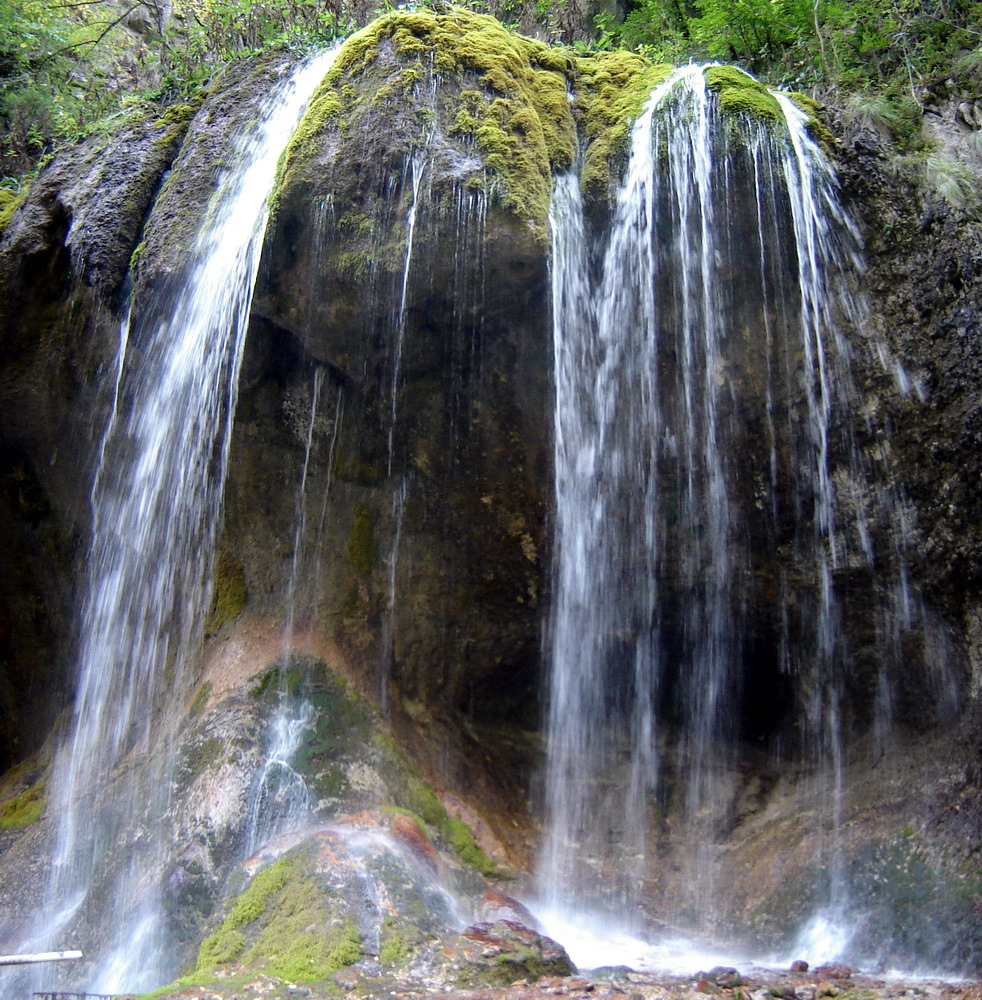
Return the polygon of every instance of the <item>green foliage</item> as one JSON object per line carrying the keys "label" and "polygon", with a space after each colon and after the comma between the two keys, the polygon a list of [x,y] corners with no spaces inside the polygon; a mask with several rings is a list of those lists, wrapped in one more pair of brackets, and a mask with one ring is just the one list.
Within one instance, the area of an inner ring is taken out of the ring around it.
{"label": "green foliage", "polygon": [[41,155],[56,141],[74,136],[83,123],[92,116],[92,109],[86,106],[84,88],[69,78],[77,62],[76,50],[84,46],[92,32],[83,20],[66,17],[60,10],[35,0],[0,0],[0,169],[5,173],[22,173],[30,169]]}
{"label": "green foliage", "polygon": [[226,62],[273,46],[320,45],[351,30],[351,20],[341,14],[341,4],[316,0],[193,0],[175,3],[172,18],[164,19],[161,7],[154,3],[142,7],[158,21],[140,24],[138,31],[127,30],[127,20],[134,12],[131,5],[118,5],[111,0],[66,0],[54,5],[35,0],[0,0],[0,174],[21,175],[37,167],[39,159],[59,144],[85,136],[97,123],[139,95],[166,103],[198,92]]}
{"label": "green foliage", "polygon": [[[772,83],[795,90],[818,83],[849,89],[873,89],[895,101],[914,98],[922,89],[953,75],[956,81],[977,80],[982,63],[977,25],[982,22],[982,4],[974,0],[946,0],[941,4],[928,0],[667,0],[639,0],[620,25],[606,15],[596,19],[601,36],[639,51],[655,60],[717,59],[744,64]],[[905,132],[896,133],[898,143],[905,142]]]}
{"label": "green foliage", "polygon": [[188,94],[208,80],[216,69],[225,62],[275,47],[322,45],[348,33],[354,27],[351,19],[342,13],[342,4],[313,0],[208,0],[203,3],[185,3],[178,6],[173,20],[165,29],[160,52],[162,79],[160,92],[169,95]]}
{"label": "green foliage", "polygon": [[963,162],[943,153],[927,153],[923,161],[924,179],[927,185],[951,205],[978,218],[982,215],[982,194],[980,194],[979,179],[971,169]]}

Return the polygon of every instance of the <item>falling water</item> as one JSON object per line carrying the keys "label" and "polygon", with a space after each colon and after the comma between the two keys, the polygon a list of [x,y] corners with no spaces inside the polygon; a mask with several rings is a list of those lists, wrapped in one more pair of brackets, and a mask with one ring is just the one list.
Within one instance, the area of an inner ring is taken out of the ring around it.
{"label": "falling water", "polygon": [[308,522],[308,479],[325,373],[324,368],[319,366],[314,371],[311,389],[309,413],[304,438],[304,457],[297,489],[292,561],[286,596],[286,614],[276,698],[277,703],[270,729],[271,735],[263,764],[256,777],[251,795],[251,814],[247,842],[250,855],[275,837],[299,829],[309,817],[313,804],[311,793],[303,777],[291,764],[305,734],[314,720],[314,707],[307,699],[301,698],[292,689],[290,670],[293,666],[294,636],[297,620],[298,587],[302,573]]}
{"label": "falling water", "polygon": [[[683,922],[695,930],[713,928],[713,870],[747,735],[780,754],[796,753],[812,765],[822,815],[832,820],[826,844],[826,918],[847,908],[836,853],[843,790],[847,648],[839,579],[862,571],[877,613],[881,658],[896,652],[912,617],[897,502],[875,461],[856,439],[853,416],[859,411],[842,324],[861,327],[863,302],[848,292],[847,277],[861,269],[857,231],[840,206],[833,172],[791,100],[777,94],[785,126],[722,118],[702,67],[688,66],[655,88],[633,130],[630,158],[606,241],[592,260],[575,177],[556,179],[551,210],[556,397],[555,406],[556,522],[552,610],[547,643],[550,674],[544,840],[539,865],[541,893],[553,915],[587,910],[615,915],[626,932],[652,934],[655,924]],[[685,893],[666,910],[653,887],[651,854],[669,813],[689,850],[673,858]],[[788,748],[789,720],[780,717],[792,704],[802,721],[800,745]],[[889,660],[881,659],[879,703],[889,707]],[[772,698],[771,718],[750,702]]]}
{"label": "falling water", "polygon": [[[89,895],[111,869],[113,909],[106,935],[103,964],[90,988],[103,992],[154,988],[168,974],[158,881],[170,764],[166,750],[172,720],[161,714],[163,701],[180,710],[210,594],[210,577],[236,394],[237,376],[277,162],[305,105],[333,58],[329,53],[307,63],[267,97],[256,132],[233,151],[193,253],[195,261],[183,289],[168,303],[134,303],[130,341],[143,346],[121,363],[122,393],[107,428],[92,496],[93,534],[86,599],[82,610],[79,678],[72,729],[55,762],[53,782],[54,813],[60,817],[47,928],[35,940],[66,932],[74,915],[91,924]],[[118,767],[127,756],[161,762],[153,775],[135,768],[120,777]]]}
{"label": "falling water", "polygon": [[399,299],[399,305],[395,320],[391,384],[390,389],[390,420],[388,436],[388,473],[393,472],[394,438],[397,419],[397,406],[407,319],[407,299],[412,262],[420,193],[420,186],[426,163],[419,154],[414,152],[408,159],[407,168],[410,178],[411,190],[405,225],[406,233],[406,245]]}

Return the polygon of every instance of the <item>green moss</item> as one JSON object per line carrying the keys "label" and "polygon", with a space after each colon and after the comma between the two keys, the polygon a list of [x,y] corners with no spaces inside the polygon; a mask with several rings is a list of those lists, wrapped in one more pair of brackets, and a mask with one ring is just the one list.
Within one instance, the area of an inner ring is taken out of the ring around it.
{"label": "green moss", "polygon": [[[334,450],[333,475],[338,479],[364,486],[378,485],[385,477],[385,462],[373,456],[353,455],[340,447]],[[347,269],[354,273],[368,273],[372,262],[364,253],[358,252],[346,256],[341,254],[338,258],[338,265],[341,270]]]}
{"label": "green moss", "polygon": [[786,94],[795,104],[801,110],[808,116],[806,127],[811,138],[823,148],[826,153],[833,155],[838,144],[837,138],[825,124],[821,116],[821,106],[818,102],[806,95],[796,92]]}
{"label": "green moss", "polygon": [[188,776],[188,781],[193,781],[208,768],[217,765],[220,761],[224,747],[222,741],[215,737],[210,737],[197,742],[189,743],[183,748],[182,759],[182,768]]}
{"label": "green moss", "polygon": [[582,116],[588,143],[583,167],[582,182],[584,193],[593,200],[605,203],[627,157],[631,127],[642,111],[651,90],[670,75],[672,67],[666,64],[652,65],[637,53],[615,50],[577,59],[579,112]]}
{"label": "green moss", "polygon": [[266,922],[252,947],[242,957],[247,965],[261,969],[267,974],[302,983],[323,982],[342,967],[349,965],[362,957],[361,938],[356,926],[349,920],[338,921],[324,891],[313,878],[297,868],[290,880],[277,895]]}
{"label": "green moss", "polygon": [[29,192],[30,186],[25,183],[16,191],[8,187],[0,188],[0,236],[5,231],[10,222],[15,211],[25,200]]}
{"label": "green moss", "polygon": [[205,96],[203,92],[184,102],[176,103],[169,106],[153,123],[159,127],[166,128],[176,125],[186,128],[203,103]]}
{"label": "green moss", "polygon": [[382,811],[389,814],[401,815],[412,819],[419,827],[424,836],[432,843],[432,838],[429,827],[420,815],[408,809],[393,805],[383,805]]}
{"label": "green moss", "polygon": [[429,836],[427,828],[437,831],[463,862],[490,878],[502,878],[503,873],[478,845],[470,828],[462,820],[447,813],[431,787],[417,776],[410,776],[407,783],[404,801],[406,808],[393,810],[412,816]]}
{"label": "green moss", "polygon": [[225,921],[225,926],[234,929],[254,921],[265,911],[269,897],[283,888],[295,872],[295,864],[289,859],[283,858],[257,874],[246,890],[240,894]]}
{"label": "green moss", "polygon": [[146,242],[144,239],[136,246],[131,255],[129,263],[129,268],[131,271],[135,271],[139,263],[146,248]]}
{"label": "green moss", "polygon": [[198,968],[202,970],[210,970],[233,961],[241,954],[247,943],[245,935],[239,931],[223,927],[203,940],[199,948],[198,959]]}
{"label": "green moss", "polygon": [[240,929],[258,919],[266,910],[270,896],[283,889],[295,871],[295,865],[291,860],[284,858],[257,873],[250,884],[238,897],[218,930],[204,939],[199,949],[195,974],[205,974],[220,966],[235,960],[246,947],[247,939]]}
{"label": "green moss", "polygon": [[195,718],[203,712],[209,698],[213,689],[211,682],[205,682],[198,690],[188,710],[188,717]]}
{"label": "green moss", "polygon": [[302,121],[291,139],[291,143],[304,144],[308,142],[313,134],[322,131],[325,126],[335,121],[340,117],[343,107],[340,95],[332,88],[325,88],[319,90],[308,106],[307,110]]}
{"label": "green moss", "polygon": [[448,814],[429,785],[417,777],[410,777],[407,783],[406,808],[412,813],[422,818],[424,822],[435,830],[441,830],[448,820]]}
{"label": "green moss", "polygon": [[502,872],[477,844],[470,827],[457,817],[448,816],[446,823],[441,831],[447,839],[457,855],[467,864],[487,877],[497,878],[502,876]]}
{"label": "green moss", "polygon": [[367,504],[357,503],[354,510],[354,520],[346,548],[346,560],[361,576],[368,576],[377,560],[378,556],[377,521],[377,512]]}
{"label": "green moss", "polygon": [[[552,170],[571,166],[578,138],[567,94],[574,67],[570,58],[535,40],[515,34],[491,17],[454,7],[448,14],[419,10],[388,13],[352,36],[342,48],[287,152],[285,171],[316,154],[309,144],[342,113],[355,113],[359,99],[375,102],[404,97],[433,71],[448,79],[474,81],[480,88],[465,117],[458,119],[453,132],[473,137],[495,179],[491,189],[511,211],[530,224],[544,241]],[[394,53],[401,65],[384,71],[385,78],[364,86],[363,98],[351,83],[374,68],[384,47]],[[326,115],[320,99],[329,92],[341,94],[341,109],[333,106]]]}
{"label": "green moss", "polygon": [[291,697],[297,697],[306,684],[307,680],[307,669],[312,664],[304,662],[303,658],[296,657],[285,663],[280,663],[264,673],[250,693],[254,698],[259,699],[271,693],[278,699],[282,691]]}
{"label": "green moss", "polygon": [[223,552],[218,558],[215,573],[212,605],[206,622],[205,629],[207,634],[214,634],[225,624],[235,618],[245,606],[247,595],[243,567]]}
{"label": "green moss", "polygon": [[399,925],[394,917],[387,917],[383,920],[380,930],[380,942],[378,960],[383,965],[397,965],[410,955],[414,946],[414,937],[418,937]]}
{"label": "green moss", "polygon": [[705,71],[706,86],[717,94],[720,111],[725,114],[743,114],[769,122],[782,122],[784,117],[778,102],[765,86],[751,77],[743,71],[734,66],[710,66]]}
{"label": "green moss", "polygon": [[21,829],[31,825],[39,820],[43,812],[46,801],[46,781],[41,780],[8,800],[0,808],[0,829]]}

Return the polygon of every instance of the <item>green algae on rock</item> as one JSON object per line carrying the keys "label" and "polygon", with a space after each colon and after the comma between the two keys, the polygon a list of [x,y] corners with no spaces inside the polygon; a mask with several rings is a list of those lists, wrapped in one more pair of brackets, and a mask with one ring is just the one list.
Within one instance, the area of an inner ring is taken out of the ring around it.
{"label": "green algae on rock", "polygon": [[310,864],[310,850],[301,849],[259,871],[233,904],[220,927],[202,941],[195,969],[189,979],[202,980],[233,961],[251,971],[260,971],[295,982],[312,983],[326,982],[337,970],[358,960],[362,956],[361,937],[350,918],[343,916],[343,904],[318,884]]}
{"label": "green algae on rock", "polygon": [[245,607],[247,596],[243,567],[226,553],[221,553],[217,559],[214,578],[212,605],[205,626],[206,634],[214,634],[224,625],[235,618]]}
{"label": "green algae on rock", "polygon": [[10,222],[14,212],[26,199],[30,189],[29,184],[23,184],[18,191],[8,187],[0,188],[0,237],[3,234]]}
{"label": "green algae on rock", "polygon": [[467,138],[481,155],[486,170],[488,191],[517,216],[532,225],[544,240],[552,171],[572,165],[576,144],[576,128],[568,98],[573,60],[539,41],[516,35],[492,17],[454,7],[449,13],[418,10],[387,13],[348,39],[314,98],[285,156],[284,184],[290,183],[290,173],[317,154],[317,144],[327,129],[347,130],[373,106],[388,106],[411,97],[427,79],[465,86],[466,96],[463,107],[436,108],[436,118],[454,116],[444,126],[450,134]]}
{"label": "green algae on rock", "polygon": [[706,86],[717,94],[720,111],[724,114],[745,114],[757,119],[775,123],[783,120],[783,115],[779,104],[767,87],[736,66],[708,66],[705,71]]}
{"label": "green algae on rock", "polygon": [[[784,116],[780,105],[771,90],[736,66],[708,66],[705,71],[706,85],[717,94],[719,110],[725,115],[743,115],[770,125],[783,122]],[[837,143],[836,137],[821,119],[821,108],[817,101],[801,93],[793,92],[785,94],[807,117],[806,129],[813,140],[819,144],[826,153],[833,154]]]}
{"label": "green algae on rock", "polygon": [[582,173],[582,189],[591,202],[606,204],[627,160],[628,142],[632,125],[642,111],[651,90],[670,75],[672,67],[666,64],[652,65],[639,54],[615,49],[576,59],[577,110],[582,120],[587,142]]}
{"label": "green algae on rock", "polygon": [[42,779],[9,799],[0,806],[0,829],[21,829],[36,823],[42,816],[47,798],[47,782]]}

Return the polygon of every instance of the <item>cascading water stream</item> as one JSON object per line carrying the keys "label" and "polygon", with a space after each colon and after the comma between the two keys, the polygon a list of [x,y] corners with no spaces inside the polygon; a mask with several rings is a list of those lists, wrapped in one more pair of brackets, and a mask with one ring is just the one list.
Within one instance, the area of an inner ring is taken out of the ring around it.
{"label": "cascading water stream", "polygon": [[[723,119],[702,67],[689,65],[655,88],[633,129],[630,158],[606,243],[591,261],[577,180],[557,177],[551,209],[554,314],[556,518],[552,608],[545,650],[550,665],[544,834],[538,880],[548,928],[570,947],[570,915],[601,912],[624,928],[625,961],[687,967],[692,945],[668,940],[670,927],[715,933],[713,871],[740,769],[742,703],[768,689],[793,691],[801,755],[814,776],[800,786],[819,806],[819,864],[827,872],[817,915],[830,926],[848,910],[837,848],[844,780],[846,648],[839,577],[863,573],[877,617],[880,703],[889,706],[889,659],[913,620],[898,505],[884,472],[855,438],[854,415],[859,412],[842,325],[862,329],[863,303],[848,291],[848,276],[862,270],[857,231],[839,203],[833,171],[808,132],[806,116],[784,95],[775,95],[785,121],[770,128],[748,118]],[[652,859],[668,817],[687,852],[670,858],[679,876],[670,896]],[[777,702],[773,721],[763,715],[755,739],[771,746],[777,768],[788,751]],[[631,935],[651,937],[661,927],[657,949]]]}
{"label": "cascading water stream", "polygon": [[312,796],[304,779],[291,764],[305,733],[314,721],[314,707],[307,699],[300,699],[291,691],[290,672],[293,667],[294,639],[297,615],[297,592],[302,572],[308,521],[308,477],[325,374],[323,366],[314,370],[310,396],[310,409],[304,439],[304,457],[297,491],[292,561],[286,596],[286,617],[282,646],[276,709],[271,725],[272,737],[267,748],[265,761],[255,780],[247,842],[250,855],[275,837],[299,829],[309,817],[313,804]]}
{"label": "cascading water stream", "polygon": [[[305,64],[266,98],[255,132],[234,151],[211,203],[185,284],[171,302],[133,302],[130,341],[140,343],[142,351],[120,359],[121,387],[101,448],[101,461],[92,495],[93,533],[86,599],[81,613],[79,675],[72,730],[55,761],[52,785],[58,829],[47,926],[33,941],[63,947],[51,934],[71,934],[71,919],[92,920],[85,908],[96,883],[115,900],[111,927],[103,928],[103,959],[88,988],[102,992],[152,989],[168,976],[159,882],[171,760],[167,749],[173,726],[164,701],[179,712],[193,678],[188,675],[210,598],[210,575],[236,398],[237,377],[277,163],[311,94],[334,59],[330,52]],[[155,761],[146,768],[118,769],[126,758]]]}

